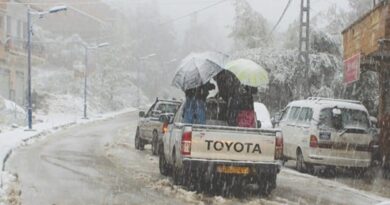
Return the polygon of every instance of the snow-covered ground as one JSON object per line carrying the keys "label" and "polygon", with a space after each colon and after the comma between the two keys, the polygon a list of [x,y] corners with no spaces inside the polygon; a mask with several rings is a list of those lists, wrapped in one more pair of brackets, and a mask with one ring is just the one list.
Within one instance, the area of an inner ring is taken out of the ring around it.
{"label": "snow-covered ground", "polygon": [[0,96],[0,133],[10,129],[13,127],[16,127],[21,125],[24,124],[26,117],[25,111],[19,106],[15,103],[11,101],[7,100]]}

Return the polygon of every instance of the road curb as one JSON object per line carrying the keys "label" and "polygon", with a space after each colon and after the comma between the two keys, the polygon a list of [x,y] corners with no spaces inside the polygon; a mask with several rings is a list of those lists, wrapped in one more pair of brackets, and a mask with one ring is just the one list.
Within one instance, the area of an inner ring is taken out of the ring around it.
{"label": "road curb", "polygon": [[[22,140],[22,142],[28,142],[30,140],[53,133],[47,130],[44,130],[34,135]],[[5,156],[2,162],[2,166],[1,170],[4,171],[5,171],[5,167],[6,163],[11,155],[14,149],[20,147],[18,146],[14,148],[12,148],[10,149]],[[71,122],[63,125],[59,125],[51,128],[51,129],[56,130],[63,128],[67,128],[77,124],[76,122]]]}

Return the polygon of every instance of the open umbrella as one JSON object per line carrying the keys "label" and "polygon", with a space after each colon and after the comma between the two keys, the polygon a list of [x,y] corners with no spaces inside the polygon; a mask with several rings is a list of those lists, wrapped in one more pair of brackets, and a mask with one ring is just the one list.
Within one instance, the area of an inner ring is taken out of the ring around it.
{"label": "open umbrella", "polygon": [[225,68],[230,71],[238,78],[241,83],[241,84],[253,87],[258,87],[266,85],[269,83],[268,72],[262,67],[256,63],[250,60],[246,59],[237,59],[226,64]]}
{"label": "open umbrella", "polygon": [[214,52],[205,52],[203,53],[193,53],[183,59],[180,65],[177,70],[172,82],[172,86],[173,85],[184,90],[192,89],[205,84],[208,82],[216,75],[224,69],[223,67],[225,63],[228,56],[222,53]]}

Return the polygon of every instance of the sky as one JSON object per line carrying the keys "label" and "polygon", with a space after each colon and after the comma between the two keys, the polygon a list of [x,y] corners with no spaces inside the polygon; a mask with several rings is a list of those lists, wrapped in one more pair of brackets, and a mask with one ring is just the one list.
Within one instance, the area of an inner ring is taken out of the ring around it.
{"label": "sky", "polygon": [[[200,9],[202,11],[197,13],[197,20],[199,24],[206,25],[209,27],[211,32],[215,31],[220,38],[218,40],[218,45],[221,49],[221,51],[225,51],[229,49],[232,40],[228,37],[234,22],[235,11],[233,6],[234,0],[227,0],[219,4],[205,10],[201,9],[205,8],[222,0],[155,0],[159,4],[162,14],[173,20],[174,27],[178,34],[179,40],[183,38],[186,30],[190,24],[191,16],[183,18],[180,18]],[[262,15],[266,19],[268,20],[270,28],[274,26],[278,20],[287,4],[289,0],[246,0],[251,4],[252,8]],[[276,32],[282,32],[286,30],[291,23],[299,17],[300,7],[301,0],[292,0],[292,1],[284,17],[276,29]],[[331,5],[336,4],[339,8],[348,9],[348,0],[311,0],[311,14],[312,18],[316,14],[322,11],[326,11]]]}
{"label": "sky", "polygon": [[[162,9],[162,12],[174,19],[176,18],[208,6],[219,1],[217,0],[175,0],[158,0]],[[279,18],[288,1],[289,0],[248,0],[252,7],[267,19],[271,25],[275,24]],[[214,20],[221,24],[230,24],[234,16],[233,0],[230,0],[203,11],[198,14],[198,21],[205,21]],[[340,8],[348,9],[348,0],[311,0],[312,16],[321,11],[328,9],[332,4],[336,4]],[[289,24],[298,18],[300,9],[300,0],[292,0],[291,4],[278,28],[279,32],[287,29]],[[180,27],[183,24],[187,24],[189,18],[185,18],[174,23]]]}

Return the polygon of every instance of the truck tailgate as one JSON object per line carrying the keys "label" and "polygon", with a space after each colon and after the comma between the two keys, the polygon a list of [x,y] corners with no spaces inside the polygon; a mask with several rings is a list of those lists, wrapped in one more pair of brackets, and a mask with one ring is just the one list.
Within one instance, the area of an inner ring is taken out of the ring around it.
{"label": "truck tailgate", "polygon": [[215,126],[201,126],[199,127],[193,127],[192,134],[191,158],[195,158],[217,160],[228,160],[251,161],[259,161],[263,162],[274,161],[275,147],[275,139],[276,131],[270,130],[264,130],[249,128],[223,127]]}

